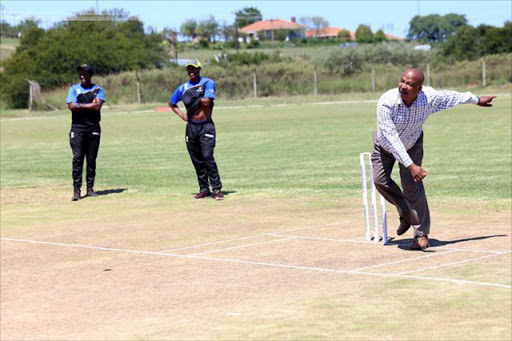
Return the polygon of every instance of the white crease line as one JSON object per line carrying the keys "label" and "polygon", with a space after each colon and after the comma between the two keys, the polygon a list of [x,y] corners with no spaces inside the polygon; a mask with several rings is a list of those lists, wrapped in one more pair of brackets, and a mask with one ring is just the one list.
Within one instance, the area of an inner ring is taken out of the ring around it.
{"label": "white crease line", "polygon": [[494,254],[477,257],[464,260],[455,262],[447,263],[435,266],[427,267],[399,273],[396,274],[399,275],[404,275],[416,272],[438,269],[444,267],[462,264],[478,260],[507,254],[512,252],[512,251],[510,252],[506,252],[498,254]]}
{"label": "white crease line", "polygon": [[266,234],[261,234],[257,235],[247,236],[243,237],[230,239],[211,242],[200,244],[183,247],[170,249],[161,251],[159,252],[166,252],[179,251],[183,250],[201,248],[201,247],[214,245],[232,242],[235,241],[239,241],[249,239],[253,239],[255,238],[267,236]]}
{"label": "white crease line", "polygon": [[284,264],[249,261],[237,259],[231,259],[210,257],[198,256],[189,256],[193,258],[218,261],[253,265],[274,267],[301,270],[306,270],[320,272],[324,272],[361,275],[382,277],[395,278],[438,281],[461,284],[470,284],[474,285],[487,286],[511,289],[512,285],[508,285],[495,283],[485,282],[469,281],[445,278],[414,276],[409,276],[397,274],[393,274],[373,272],[368,272],[349,270],[344,270],[324,268],[303,266],[288,265]]}
{"label": "white crease line", "polygon": [[219,252],[237,249],[240,249],[257,245],[273,243],[282,241],[286,240],[295,239],[295,237],[286,237],[288,238],[284,238],[267,241],[253,243],[249,244],[245,244],[226,248],[218,249],[211,250],[193,254],[190,254],[193,256],[206,254],[211,253]]}
{"label": "white crease line", "polygon": [[291,269],[324,272],[350,274],[355,274],[371,276],[375,276],[395,278],[426,280],[438,281],[462,284],[468,284],[486,286],[505,288],[510,289],[512,285],[506,285],[494,283],[468,281],[452,279],[415,276],[408,276],[397,274],[378,273],[347,270],[342,270],[314,267],[300,266],[272,263],[259,262],[236,259],[227,259],[211,257],[186,255],[172,254],[159,252],[143,251],[92,246],[76,244],[71,244],[48,242],[21,239],[7,238],[2,237],[1,240],[38,244],[80,248],[107,251],[122,252],[138,254],[155,255],[167,257],[172,257],[186,259],[193,259],[208,260],[222,262],[245,264]]}
{"label": "white crease line", "polygon": [[161,251],[159,252],[165,252],[178,251],[190,249],[201,248],[201,247],[214,245],[231,242],[234,241],[238,241],[248,239],[253,239],[259,237],[266,236],[266,234],[261,234],[259,235],[255,235],[237,238],[231,239],[223,240],[212,242],[194,245],[179,248],[175,248]]}
{"label": "white crease line", "polygon": [[[18,242],[22,242],[34,244],[38,244],[55,246],[59,246],[79,248],[107,251],[114,251],[141,254],[161,255],[168,256],[175,256],[172,254],[149,251],[145,251],[125,249],[114,248],[93,246],[86,245],[80,244],[73,244],[53,242],[49,242],[32,240],[11,238],[2,237],[1,240]],[[175,255],[178,256],[180,255]]]}
{"label": "white crease line", "polygon": [[414,257],[409,258],[391,262],[382,263],[371,266],[364,267],[352,270],[354,271],[358,271],[370,269],[380,267],[388,266],[411,261],[415,261],[419,259],[443,255],[455,252],[459,252],[455,250],[449,250],[451,251],[446,251],[435,253],[431,253],[431,254]]}
{"label": "white crease line", "polygon": [[[286,232],[278,232],[276,233],[268,233],[267,235],[276,237],[281,236],[286,236],[295,237],[303,239],[318,240],[324,241],[343,242],[362,243],[372,245],[383,245],[382,242],[378,243],[371,241],[366,241],[363,236],[361,239],[339,239],[323,237],[301,236],[283,234]],[[435,246],[430,249],[451,251],[474,252],[482,253],[501,254],[509,252],[508,250],[497,251],[495,250],[470,249],[464,248],[454,248],[442,246]],[[406,243],[402,244],[389,242],[385,246],[410,246]]]}
{"label": "white crease line", "polygon": [[345,221],[339,221],[331,223],[317,225],[306,227],[298,228],[270,233],[267,233],[267,235],[276,234],[286,233],[304,230],[317,228],[330,226],[344,224],[348,224],[351,222]]}
{"label": "white crease line", "polygon": [[502,251],[490,250],[474,249],[458,248],[446,247],[442,246],[436,247],[433,248],[445,250],[450,250],[466,252],[473,252],[478,253],[476,252],[482,253],[501,254],[508,252],[509,251]]}
{"label": "white crease line", "polygon": [[421,280],[434,281],[454,283],[461,284],[467,284],[484,286],[504,288],[508,289],[512,289],[512,285],[501,284],[489,282],[470,281],[437,277],[410,276],[397,274],[380,273],[362,272],[353,272],[354,274],[367,275],[372,276],[372,275],[384,277]]}
{"label": "white crease line", "polygon": [[231,242],[262,237],[268,236],[277,237],[283,237],[279,235],[273,235],[276,234],[290,232],[301,230],[310,229],[329,226],[336,225],[348,222],[344,221],[340,221],[338,222],[330,223],[306,227],[290,229],[290,230],[279,231],[274,233],[267,233],[255,235],[236,238],[205,243],[178,248],[174,248],[161,251],[159,252],[166,252],[179,251],[189,249],[199,248],[205,246],[209,246],[218,244]]}

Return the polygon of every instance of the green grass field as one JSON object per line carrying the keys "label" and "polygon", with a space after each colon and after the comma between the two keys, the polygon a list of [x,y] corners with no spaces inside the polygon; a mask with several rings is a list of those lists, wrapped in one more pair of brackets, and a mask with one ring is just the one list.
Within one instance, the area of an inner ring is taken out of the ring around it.
{"label": "green grass field", "polygon": [[[359,196],[358,157],[360,152],[371,149],[371,134],[375,129],[375,102],[322,105],[309,105],[305,103],[286,103],[287,99],[238,102],[242,106],[253,106],[248,108],[231,109],[237,102],[218,103],[215,115],[218,132],[218,145],[216,152],[226,191],[236,191],[239,197],[261,193],[268,195],[299,196],[310,193],[355,197]],[[510,198],[510,97],[496,99],[495,108],[487,109],[467,105],[437,114],[430,118],[425,127],[425,165],[431,176],[428,183],[429,193],[433,199],[451,197],[459,199],[484,201],[505,200]],[[150,112],[137,113],[133,107],[120,113],[114,108],[104,111],[102,126],[103,135],[98,164],[98,187],[127,187],[151,195],[156,193],[171,194],[179,198],[196,189],[193,169],[184,146],[184,125],[171,114]],[[64,112],[30,120],[4,120],[1,127],[2,137],[2,188],[45,186],[64,186],[69,183],[70,150],[67,137],[70,123],[69,115]],[[349,101],[348,95],[340,99]],[[310,101],[319,101],[314,97],[310,97]]]}
{"label": "green grass field", "polygon": [[[263,53],[272,55],[278,50],[283,57],[299,57],[314,62],[319,62],[324,61],[327,56],[336,51],[340,51],[338,45],[333,45],[331,46],[294,47],[268,48],[248,49],[240,50],[241,52],[248,53]],[[197,58],[203,61],[208,61],[212,59],[217,55],[223,53],[230,53],[228,54],[236,53],[236,49],[228,49],[224,51],[200,49],[201,50],[196,50],[188,49],[190,50],[180,51],[178,57],[182,59]]]}
{"label": "green grass field", "polygon": [[0,41],[0,61],[2,61],[6,59],[12,54],[15,52],[16,48],[19,44],[19,39],[11,38],[2,38]]}
{"label": "green grass field", "polygon": [[[214,113],[218,137],[215,154],[227,199],[222,202],[192,200],[198,185],[184,142],[185,124],[172,113],[152,112],[152,106],[120,106],[103,109],[101,146],[97,164],[97,190],[105,195],[72,203],[71,154],[68,139],[70,116],[64,111],[37,115],[16,111],[2,113],[0,132],[2,267],[1,332],[6,339],[317,339],[364,339],[505,340],[511,338],[511,282],[512,111],[510,94],[498,97],[492,109],[467,104],[433,115],[425,125],[425,184],[432,212],[432,247],[429,253],[412,253],[397,247],[361,243],[363,235],[359,153],[372,150],[371,135],[375,128],[376,97],[355,95],[217,102]],[[393,237],[397,214],[388,206],[390,233]]]}

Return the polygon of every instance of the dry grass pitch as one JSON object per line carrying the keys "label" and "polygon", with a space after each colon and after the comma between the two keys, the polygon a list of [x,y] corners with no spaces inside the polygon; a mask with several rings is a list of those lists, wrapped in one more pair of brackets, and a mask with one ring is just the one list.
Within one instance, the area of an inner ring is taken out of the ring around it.
{"label": "dry grass pitch", "polygon": [[[427,252],[410,252],[399,245],[410,241],[411,233],[385,246],[363,242],[362,209],[356,202],[337,201],[337,207],[322,207],[320,197],[305,199],[240,198],[230,194],[223,203],[208,201],[175,203],[170,207],[151,202],[123,201],[123,193],[83,199],[79,210],[76,203],[58,201],[68,196],[67,191],[56,191],[54,198],[38,204],[42,212],[47,204],[59,211],[67,210],[74,218],[39,215],[37,205],[28,210],[10,204],[18,198],[35,196],[40,189],[2,191],[3,217],[7,222],[12,215],[25,214],[26,225],[2,233],[1,320],[2,339],[94,340],[147,339],[438,339],[507,339],[510,335],[511,289],[510,212],[473,207],[475,214],[470,217],[449,213],[450,207],[432,207],[436,218],[433,245]],[[202,212],[191,216],[190,211]],[[397,218],[391,213],[390,222]]]}

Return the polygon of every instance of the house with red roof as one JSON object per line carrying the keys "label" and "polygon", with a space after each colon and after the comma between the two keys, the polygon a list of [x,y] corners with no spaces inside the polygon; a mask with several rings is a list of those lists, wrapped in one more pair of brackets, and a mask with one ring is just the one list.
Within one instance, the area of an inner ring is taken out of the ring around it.
{"label": "house with red roof", "polygon": [[[239,32],[245,35],[251,40],[265,39],[272,40],[282,38],[284,32],[285,40],[292,39],[304,38],[307,27],[296,23],[292,17],[292,21],[288,21],[280,19],[275,19],[258,21],[239,29]],[[279,34],[276,33],[280,30]]]}
{"label": "house with red roof", "polygon": [[[329,28],[314,29],[310,29],[305,32],[306,38],[333,38],[337,37],[338,33],[341,31],[346,30],[344,29],[336,27],[327,27]],[[355,32],[353,31],[349,31],[347,30],[350,34],[350,40],[355,40]]]}
{"label": "house with red roof", "polygon": [[[329,28],[316,29],[312,29],[306,30],[305,35],[306,38],[336,38],[339,32],[345,29],[335,27],[327,27]],[[400,41],[404,41],[404,39],[400,37],[388,34],[385,34],[388,40]],[[356,40],[355,31],[349,31],[351,40],[354,41]]]}

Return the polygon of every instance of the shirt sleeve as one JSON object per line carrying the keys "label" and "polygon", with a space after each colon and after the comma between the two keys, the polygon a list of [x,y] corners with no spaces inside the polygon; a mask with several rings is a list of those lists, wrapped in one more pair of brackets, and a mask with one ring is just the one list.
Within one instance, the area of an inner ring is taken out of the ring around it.
{"label": "shirt sleeve", "polygon": [[387,146],[397,161],[406,167],[410,166],[413,162],[400,138],[395,125],[391,117],[392,109],[388,104],[383,103],[379,103],[377,110],[377,120],[379,144],[382,146]]}
{"label": "shirt sleeve", "polygon": [[172,105],[176,106],[178,102],[182,100],[182,95],[181,86],[174,91],[174,92],[170,98],[169,101]]}
{"label": "shirt sleeve", "polygon": [[96,98],[98,98],[102,100],[104,102],[106,101],[105,96],[104,89],[102,87],[98,87],[99,90],[97,94],[96,93]]}
{"label": "shirt sleeve", "polygon": [[205,93],[204,97],[215,99],[215,84],[213,80],[208,80],[205,85]]}
{"label": "shirt sleeve", "polygon": [[460,92],[445,90],[435,91],[435,98],[433,108],[435,112],[450,108],[460,104],[467,104],[471,103],[474,104],[478,104],[479,98],[475,95],[470,92],[460,93]]}
{"label": "shirt sleeve", "polygon": [[77,102],[77,98],[75,88],[72,86],[71,86],[68,92],[66,103],[68,104],[73,102],[75,103]]}

